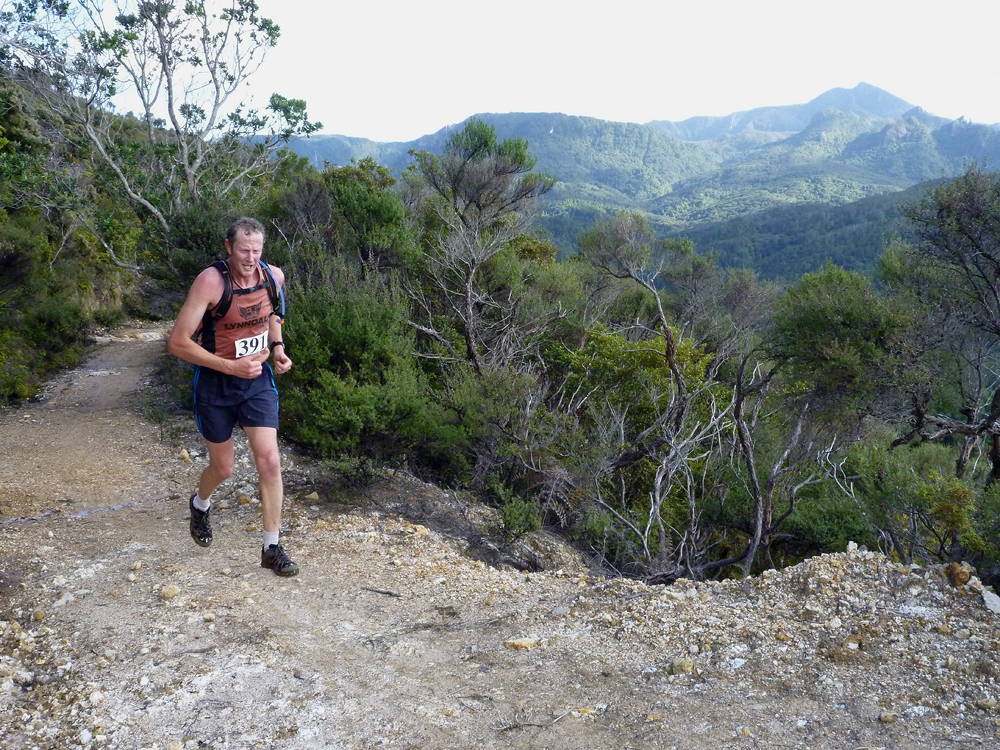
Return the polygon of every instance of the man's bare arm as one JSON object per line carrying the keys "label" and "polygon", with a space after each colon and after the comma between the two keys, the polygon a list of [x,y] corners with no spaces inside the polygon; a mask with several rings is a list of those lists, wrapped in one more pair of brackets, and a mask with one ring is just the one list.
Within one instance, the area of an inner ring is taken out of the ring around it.
{"label": "man's bare arm", "polygon": [[[274,365],[276,374],[282,374],[291,369],[292,361],[288,356],[285,345],[274,347]],[[283,341],[283,330],[277,314],[271,316],[269,324],[269,342]],[[280,268],[270,266],[271,270],[276,283],[280,288],[284,288],[284,275]]]}

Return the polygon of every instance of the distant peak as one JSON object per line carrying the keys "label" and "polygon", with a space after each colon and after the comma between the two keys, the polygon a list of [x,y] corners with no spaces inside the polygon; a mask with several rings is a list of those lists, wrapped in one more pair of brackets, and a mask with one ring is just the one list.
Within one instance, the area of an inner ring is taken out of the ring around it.
{"label": "distant peak", "polygon": [[815,110],[832,107],[846,113],[883,119],[895,119],[913,108],[913,105],[873,85],[863,82],[851,89],[834,88],[815,98],[807,105]]}

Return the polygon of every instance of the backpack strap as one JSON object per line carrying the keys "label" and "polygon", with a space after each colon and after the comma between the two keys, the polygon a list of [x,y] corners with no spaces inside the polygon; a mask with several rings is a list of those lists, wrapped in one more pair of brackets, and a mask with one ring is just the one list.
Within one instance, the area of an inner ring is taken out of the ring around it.
{"label": "backpack strap", "polygon": [[263,270],[263,279],[262,284],[246,289],[234,289],[228,264],[224,259],[210,265],[219,271],[224,281],[224,292],[218,304],[210,313],[214,322],[223,318],[230,308],[234,294],[243,294],[255,291],[262,286],[266,286],[271,303],[273,312],[283,324],[285,316],[285,300],[283,289],[279,287],[268,264],[262,260],[258,263]]}
{"label": "backpack strap", "polygon": [[264,272],[264,276],[272,306],[272,313],[278,317],[279,323],[283,324],[285,319],[285,299],[283,289],[278,285],[268,264],[261,260],[259,263]]}
{"label": "backpack strap", "polygon": [[211,267],[219,271],[224,281],[224,292],[218,304],[214,309],[206,314],[211,316],[213,323],[216,322],[226,315],[231,305],[233,296],[233,286],[230,271],[227,263],[224,259],[213,263]]}
{"label": "backpack strap", "polygon": [[210,265],[221,273],[224,283],[224,292],[219,302],[214,309],[205,311],[201,324],[195,334],[196,339],[210,352],[215,352],[215,334],[217,327],[217,323],[226,313],[231,306],[233,294],[233,287],[227,263],[223,261],[218,261]]}

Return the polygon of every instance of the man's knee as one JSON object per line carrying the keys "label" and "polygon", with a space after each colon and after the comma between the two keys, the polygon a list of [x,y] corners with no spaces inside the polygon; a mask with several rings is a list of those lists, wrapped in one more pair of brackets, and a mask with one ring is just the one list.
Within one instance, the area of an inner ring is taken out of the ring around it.
{"label": "man's knee", "polygon": [[255,457],[256,468],[260,477],[266,479],[274,479],[280,477],[281,470],[280,465],[280,452],[276,449],[258,453]]}
{"label": "man's knee", "polygon": [[209,470],[222,481],[229,479],[232,475],[234,470],[234,461],[233,457],[221,456],[216,456],[210,455],[209,460]]}

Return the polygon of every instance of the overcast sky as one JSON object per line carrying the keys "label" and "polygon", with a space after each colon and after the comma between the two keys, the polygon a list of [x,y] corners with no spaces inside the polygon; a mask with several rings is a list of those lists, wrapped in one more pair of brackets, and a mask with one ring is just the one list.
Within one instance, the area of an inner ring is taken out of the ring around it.
{"label": "overcast sky", "polygon": [[869,83],[941,117],[1000,123],[1000,54],[995,43],[1000,11],[999,0],[952,0],[948,3],[890,0],[843,0],[827,3],[798,0],[684,0],[619,0],[589,6],[577,0],[507,0],[485,4],[471,0],[360,0],[306,3],[296,0],[258,0],[262,13],[281,26],[282,37],[250,84],[254,100],[264,103],[272,92],[307,100],[310,119],[323,122],[322,132],[389,141],[410,141],[478,113],[555,112],[619,121],[682,120],[695,115],[723,115],[760,106],[802,104],[830,89]]}

